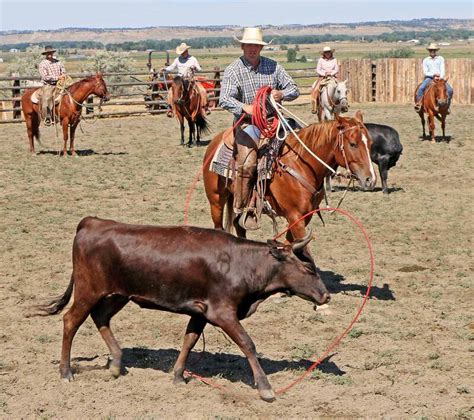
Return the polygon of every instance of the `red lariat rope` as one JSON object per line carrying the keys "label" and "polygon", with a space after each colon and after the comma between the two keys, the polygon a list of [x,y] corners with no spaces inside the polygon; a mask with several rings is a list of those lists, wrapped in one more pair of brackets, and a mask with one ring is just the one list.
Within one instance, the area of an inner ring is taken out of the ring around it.
{"label": "red lariat rope", "polygon": [[271,138],[275,137],[278,128],[279,122],[277,116],[270,120],[268,119],[267,100],[272,90],[271,86],[264,86],[257,91],[255,99],[253,103],[252,125],[256,126],[260,130],[264,137],[272,139]]}

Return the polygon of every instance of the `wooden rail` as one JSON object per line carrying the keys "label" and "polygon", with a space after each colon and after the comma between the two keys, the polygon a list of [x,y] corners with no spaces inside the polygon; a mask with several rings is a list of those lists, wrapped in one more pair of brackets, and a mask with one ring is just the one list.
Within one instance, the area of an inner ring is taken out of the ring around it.
{"label": "wooden rail", "polygon": [[[347,59],[340,62],[340,79],[348,79],[349,92],[348,98],[351,103],[380,102],[387,103],[413,103],[414,89],[423,77],[421,59]],[[113,100],[101,105],[105,107],[144,107],[140,110],[124,110],[120,109],[100,114],[101,117],[117,115],[121,116],[143,114],[161,114],[166,103],[167,90],[154,90],[164,80],[141,80],[140,77],[151,77],[149,72],[103,73]],[[0,82],[8,82],[8,86],[0,86],[0,123],[23,121],[21,113],[20,98],[23,90],[39,86],[40,77],[24,77],[15,75],[0,78]],[[451,59],[446,62],[446,74],[454,91],[453,104],[474,104],[474,59]],[[312,82],[315,80],[315,71],[311,68],[296,68],[288,71],[298,84],[302,95],[309,95]],[[99,105],[91,96],[87,101],[86,116],[93,117]],[[207,70],[199,74],[208,76],[205,81],[220,81],[213,77],[215,70]],[[131,81],[106,81],[115,77],[130,77]],[[91,74],[77,73],[70,76],[76,79],[87,77]],[[209,89],[214,95],[211,99],[217,99],[220,89]],[[144,95],[148,96],[150,100],[145,100]],[[8,113],[13,118],[7,118]]]}

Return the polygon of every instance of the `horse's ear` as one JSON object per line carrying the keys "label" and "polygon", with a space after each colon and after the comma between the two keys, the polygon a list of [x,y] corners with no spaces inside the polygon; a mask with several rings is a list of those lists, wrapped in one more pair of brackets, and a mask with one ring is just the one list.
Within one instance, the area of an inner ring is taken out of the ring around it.
{"label": "horse's ear", "polygon": [[358,110],[355,115],[355,120],[356,118],[359,122],[363,123],[363,116],[360,110]]}
{"label": "horse's ear", "polygon": [[444,79],[446,83],[449,79],[449,76]]}
{"label": "horse's ear", "polygon": [[347,77],[343,82],[345,85],[348,81],[348,80]]}

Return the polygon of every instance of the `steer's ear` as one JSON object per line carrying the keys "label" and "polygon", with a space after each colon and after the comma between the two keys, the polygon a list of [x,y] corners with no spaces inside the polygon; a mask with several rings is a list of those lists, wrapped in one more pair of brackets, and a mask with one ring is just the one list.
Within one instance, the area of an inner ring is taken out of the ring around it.
{"label": "steer's ear", "polygon": [[274,240],[268,240],[267,243],[269,246],[269,250],[273,257],[277,259],[279,261],[284,261],[286,258],[288,254],[288,246],[286,246],[281,243]]}
{"label": "steer's ear", "polygon": [[358,110],[355,115],[355,119],[358,120],[358,121],[363,123],[363,116],[361,111],[359,110]]}

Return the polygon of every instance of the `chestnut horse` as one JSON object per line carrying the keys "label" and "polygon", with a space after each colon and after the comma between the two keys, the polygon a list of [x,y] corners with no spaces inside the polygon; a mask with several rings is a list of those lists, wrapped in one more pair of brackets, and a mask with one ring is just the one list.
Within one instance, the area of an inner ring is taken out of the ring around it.
{"label": "chestnut horse", "polygon": [[[287,138],[273,178],[267,188],[265,197],[278,216],[282,216],[291,224],[307,213],[317,208],[324,196],[323,181],[330,171],[303,148],[294,135],[290,134]],[[302,142],[317,156],[334,169],[338,166],[347,167],[358,180],[363,191],[375,187],[376,177],[370,158],[371,137],[363,123],[361,112],[357,112],[355,118],[344,118],[337,115],[335,120],[314,124],[300,130],[298,134]],[[203,176],[206,194],[210,204],[212,220],[216,229],[223,229],[223,212],[226,204],[228,216],[234,223],[238,236],[245,237],[246,231],[235,222],[232,210],[233,199],[232,184],[223,177],[209,170],[208,162],[221,141],[223,133],[219,133],[208,146],[204,159]],[[310,222],[311,216],[295,224],[287,234],[287,241],[303,238],[305,234],[305,226]],[[227,219],[226,230],[232,225]],[[236,137],[242,131],[236,130]]]}
{"label": "chestnut horse", "polygon": [[[433,144],[435,141],[435,116],[441,123],[443,135],[445,139],[445,122],[449,107],[449,103],[447,91],[447,80],[441,79],[433,80],[425,91],[422,100],[422,106],[419,112],[423,129],[423,138],[426,137],[424,112],[428,114],[429,129],[431,141]],[[416,93],[420,85],[419,84],[415,92],[415,103],[416,101]]]}
{"label": "chestnut horse", "polygon": [[[81,118],[82,104],[91,94],[97,95],[103,101],[108,101],[109,97],[105,81],[103,79],[101,73],[95,75],[79,81],[73,84],[65,90],[64,94],[60,100],[55,106],[54,115],[56,120],[58,120],[62,127],[64,144],[62,154],[67,155],[67,146],[68,136],[70,139],[70,151],[72,156],[76,155],[74,144],[75,132]],[[41,119],[40,115],[39,104],[32,102],[31,97],[34,92],[40,88],[33,88],[25,91],[21,99],[22,109],[26,122],[28,136],[29,140],[30,152],[35,154],[34,139],[40,139],[39,127]]]}
{"label": "chestnut horse", "polygon": [[184,120],[187,120],[189,128],[189,136],[188,147],[196,146],[200,141],[201,132],[208,132],[208,125],[207,121],[203,115],[203,106],[200,95],[196,87],[196,81],[194,76],[184,77],[179,75],[174,78],[171,88],[173,112],[180,124],[181,134],[181,145],[185,144],[184,135],[185,128],[184,125]]}

